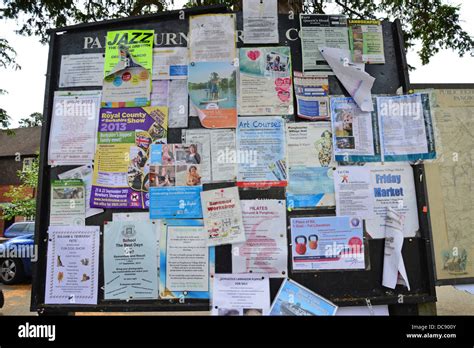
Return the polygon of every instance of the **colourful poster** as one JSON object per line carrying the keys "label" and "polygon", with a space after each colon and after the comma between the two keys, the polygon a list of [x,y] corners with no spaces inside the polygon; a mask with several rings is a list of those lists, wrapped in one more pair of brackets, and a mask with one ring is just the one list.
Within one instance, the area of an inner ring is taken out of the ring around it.
{"label": "colourful poster", "polygon": [[85,207],[85,189],[84,182],[80,179],[66,179],[62,180],[52,180],[51,185],[50,214],[49,220],[50,222],[50,226],[78,226],[85,225],[86,210]]}
{"label": "colourful poster", "polygon": [[255,47],[253,48],[241,48],[239,64],[240,66],[240,74],[239,115],[286,115],[293,114],[293,93],[291,73],[292,69],[291,62],[290,47]]}
{"label": "colourful poster", "polygon": [[236,90],[237,86],[236,69],[233,62],[192,62],[189,67],[188,88],[190,99],[190,104],[199,117],[203,127],[208,128],[235,128],[237,124],[237,119]]}
{"label": "colourful poster", "polygon": [[297,114],[299,117],[311,120],[329,120],[329,100],[328,96],[329,92],[328,76],[317,76],[294,71],[294,78],[295,90],[297,105]]}
{"label": "colourful poster", "polygon": [[348,20],[349,32],[349,42],[353,57],[353,61],[356,63],[377,64],[385,64],[384,45],[383,30],[381,22],[377,20]]}
{"label": "colourful poster", "polygon": [[168,120],[166,107],[145,107],[138,108],[102,109],[100,115],[97,150],[95,158],[92,190],[91,197],[91,207],[104,208],[134,208],[143,209],[148,208],[149,204],[148,190],[149,186],[149,168],[150,146],[154,143],[167,143],[167,126]]}
{"label": "colourful poster", "polygon": [[153,64],[153,48],[154,30],[125,30],[107,32],[104,71],[104,76],[102,102],[102,107],[108,107],[112,108],[123,107],[138,107],[150,105],[151,79]]}

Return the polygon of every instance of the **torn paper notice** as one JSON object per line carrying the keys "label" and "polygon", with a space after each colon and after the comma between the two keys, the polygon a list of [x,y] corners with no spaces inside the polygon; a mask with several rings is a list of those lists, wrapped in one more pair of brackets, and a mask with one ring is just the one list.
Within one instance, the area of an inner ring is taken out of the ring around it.
{"label": "torn paper notice", "polygon": [[362,111],[370,112],[374,110],[373,107],[371,91],[375,78],[363,71],[360,64],[352,64],[350,51],[342,49],[325,47],[320,48],[321,53],[345,88],[350,94],[359,106]]}
{"label": "torn paper notice", "polygon": [[383,278],[382,285],[389,288],[394,289],[397,284],[405,285],[410,291],[410,286],[408,280],[402,254],[402,248],[404,239],[403,230],[403,217],[392,208],[388,207],[387,212],[385,230],[385,248],[384,257]]}

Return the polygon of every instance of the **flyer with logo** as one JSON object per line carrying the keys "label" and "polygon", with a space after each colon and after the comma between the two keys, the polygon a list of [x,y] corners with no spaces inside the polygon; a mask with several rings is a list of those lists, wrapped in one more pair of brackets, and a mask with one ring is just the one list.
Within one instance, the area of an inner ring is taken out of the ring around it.
{"label": "flyer with logo", "polygon": [[55,91],[54,96],[53,107],[48,150],[48,165],[85,165],[89,164],[93,161],[96,145],[96,137],[101,95],[101,91]]}
{"label": "flyer with logo", "polygon": [[107,32],[104,69],[104,79],[102,89],[102,107],[115,108],[150,106],[150,101],[153,61],[153,52],[154,30],[123,30]]}
{"label": "flyer with logo", "polygon": [[158,299],[158,290],[157,257],[155,223],[151,221],[115,221],[111,222],[107,222],[104,227],[104,300],[133,300]]}
{"label": "flyer with logo", "polygon": [[226,274],[215,274],[213,282],[212,315],[225,316],[255,316],[268,315],[270,308],[270,285],[268,276],[245,274],[246,275]]}
{"label": "flyer with logo", "polygon": [[336,215],[343,215],[357,216],[365,220],[367,233],[374,239],[385,237],[385,228],[387,212],[387,208],[391,208],[404,218],[403,237],[414,237],[419,229],[418,211],[416,197],[413,169],[409,164],[398,163],[381,165],[374,164],[362,166],[346,166],[338,168],[334,176],[334,182],[336,193]]}
{"label": "flyer with logo", "polygon": [[240,57],[239,61],[240,73],[240,79],[239,84],[240,88],[239,99],[239,115],[288,115],[293,114],[293,91],[291,73],[292,69],[290,47],[283,46],[281,47],[262,47],[240,48]]}
{"label": "flyer with logo", "polygon": [[349,44],[347,24],[347,18],[343,15],[330,15],[308,14],[300,14],[300,33],[302,49],[303,72],[320,71],[324,71],[331,72],[331,68],[319,51],[319,47],[327,47],[345,49],[349,49]]}
{"label": "flyer with logo", "polygon": [[340,216],[332,217],[310,217],[290,218],[292,249],[292,271],[324,270],[330,270],[365,269],[365,264],[363,234],[363,223],[362,219],[355,217]]}
{"label": "flyer with logo", "polygon": [[279,43],[278,20],[278,5],[277,0],[262,0],[258,1],[252,0],[243,0],[242,4],[243,22],[243,31],[244,35],[243,40],[245,44],[264,44]]}
{"label": "flyer with logo", "polygon": [[287,154],[288,175],[287,202],[288,209],[335,206],[333,176],[335,164],[332,159],[333,152],[331,127],[329,122],[299,122],[295,123],[287,123],[286,128]]}
{"label": "flyer with logo", "polygon": [[205,229],[208,235],[208,245],[211,246],[245,242],[246,238],[244,229],[238,187],[225,188],[206,191],[201,192],[201,201],[203,213]]}
{"label": "flyer with logo", "polygon": [[202,218],[202,211],[201,207],[200,194],[202,190],[202,183],[201,164],[203,160],[200,144],[154,144],[151,148],[151,163],[149,172],[150,194],[150,218],[155,219],[171,219],[180,218],[191,219]]}
{"label": "flyer with logo", "polygon": [[212,291],[211,284],[211,279],[214,275],[215,261],[215,252],[214,247],[208,247],[207,243],[208,235],[204,227],[202,220],[195,220],[184,219],[180,220],[166,220],[166,228],[162,229],[160,248],[160,299],[185,299],[189,298],[202,299],[209,299]]}
{"label": "flyer with logo", "polygon": [[238,165],[237,183],[239,187],[267,187],[272,186],[279,187],[283,187],[287,186],[286,167],[285,122],[283,117],[239,117],[239,122],[237,130],[237,151],[239,156]]}
{"label": "flyer with logo", "polygon": [[348,20],[350,50],[351,48],[354,63],[378,64],[385,64],[384,46],[383,31],[381,22],[377,20]]}
{"label": "flyer with logo", "polygon": [[294,71],[294,76],[295,92],[297,103],[297,113],[298,117],[310,120],[330,120],[329,111],[329,85],[327,76],[318,76],[306,74],[300,72]]}
{"label": "flyer with logo", "polygon": [[85,225],[85,191],[84,182],[79,179],[66,179],[62,180],[52,180],[51,185],[50,216],[50,226],[81,226]]}
{"label": "flyer with logo", "polygon": [[204,62],[191,62],[189,67],[188,86],[188,90],[190,101],[190,105],[198,116],[203,127],[206,128],[235,128],[237,121],[237,72],[233,62],[210,62],[206,61]]}
{"label": "flyer with logo", "polygon": [[45,289],[45,304],[89,304],[93,305],[97,304],[98,285],[99,273],[99,260],[100,226],[50,226],[48,230],[48,244]]}
{"label": "flyer with logo", "polygon": [[334,316],[338,308],[335,304],[290,279],[285,279],[273,302],[270,313],[271,316]]}
{"label": "flyer with logo", "polygon": [[93,182],[90,206],[97,208],[133,208],[144,209],[149,207],[148,189],[150,185],[149,180],[149,168],[150,148],[151,144],[166,143],[167,139],[167,107],[144,107],[137,108],[102,109],[100,115],[97,151],[95,156]]}
{"label": "flyer with logo", "polygon": [[276,278],[286,277],[288,275],[287,264],[287,251],[286,208],[284,200],[241,200],[241,206],[246,239],[246,243],[233,244],[232,249],[232,273],[240,273],[267,274],[269,277]]}
{"label": "flyer with logo", "polygon": [[162,80],[187,79],[188,69],[188,52],[186,47],[161,47],[153,49],[153,65],[152,80]]}

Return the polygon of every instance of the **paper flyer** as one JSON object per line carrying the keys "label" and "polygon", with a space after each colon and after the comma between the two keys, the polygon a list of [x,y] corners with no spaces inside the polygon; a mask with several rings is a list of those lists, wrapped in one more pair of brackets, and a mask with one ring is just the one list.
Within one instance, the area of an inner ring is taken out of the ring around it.
{"label": "paper flyer", "polygon": [[269,277],[276,278],[286,277],[288,273],[287,266],[287,249],[286,212],[285,201],[281,200],[241,200],[241,206],[246,239],[246,243],[236,244],[232,244],[232,273],[240,273],[267,274]]}
{"label": "paper flyer", "polygon": [[380,142],[382,154],[382,160],[387,161],[414,161],[432,159],[436,158],[435,143],[432,118],[429,98],[429,94],[413,94],[409,95],[376,98],[377,110],[380,134]]}
{"label": "paper flyer", "polygon": [[58,179],[79,179],[83,181],[85,189],[85,205],[86,203],[85,212],[85,217],[87,218],[94,215],[102,213],[104,211],[103,209],[95,208],[90,207],[90,201],[92,181],[93,170],[91,165],[85,165],[87,166],[82,166],[62,173],[58,175]]}
{"label": "paper flyer", "polygon": [[377,20],[348,20],[349,34],[349,40],[350,46],[353,56],[353,61],[358,63],[375,64],[385,64],[383,32],[381,22]]}
{"label": "paper flyer", "polygon": [[415,237],[419,227],[418,212],[414,179],[413,169],[409,164],[399,163],[398,164],[372,165],[359,166],[355,167],[349,166],[339,167],[334,176],[334,182],[336,193],[336,215],[343,214],[353,216],[366,220],[366,231],[373,239],[384,238],[387,211],[389,207],[404,217],[404,226],[403,233],[404,237]]}
{"label": "paper flyer", "polygon": [[85,191],[84,182],[79,179],[66,179],[64,180],[52,180],[51,185],[50,216],[49,218],[50,226],[81,226],[85,225]]}
{"label": "paper flyer", "polygon": [[197,114],[203,127],[208,128],[235,128],[237,121],[237,72],[233,62],[192,62],[189,67],[188,86],[188,91],[190,99],[190,105]]}
{"label": "paper flyer", "polygon": [[344,270],[365,269],[364,243],[363,240],[363,222],[360,218],[354,217],[313,217],[291,218],[292,264],[293,271],[322,270]]}
{"label": "paper flyer", "polygon": [[182,80],[179,79],[175,80],[160,80],[152,81],[152,88],[150,100],[150,106],[160,106],[168,108],[168,128],[186,128],[188,125],[188,103],[187,80]]}
{"label": "paper flyer", "polygon": [[189,63],[203,62],[224,62],[229,64],[233,64],[236,57],[236,18],[234,14],[210,14],[191,16],[189,18],[189,33],[188,37],[189,59]]}
{"label": "paper flyer", "polygon": [[99,226],[50,226],[48,230],[48,244],[45,289],[45,304],[84,304],[97,305],[99,269],[99,256],[100,230]]}
{"label": "paper flyer", "polygon": [[102,89],[102,107],[117,108],[150,106],[151,79],[153,64],[153,52],[154,30],[123,30],[107,32],[104,69],[104,79]]}
{"label": "paper flyer", "polygon": [[56,91],[54,95],[53,108],[48,150],[48,165],[84,165],[89,164],[93,161],[96,145],[96,136],[101,94],[101,91]]}
{"label": "paper flyer", "polygon": [[167,143],[167,109],[163,107],[145,107],[143,108],[132,108],[102,109],[100,114],[97,150],[94,165],[93,183],[90,206],[97,208],[134,208],[143,209],[148,208],[149,168],[150,145],[156,143]]}
{"label": "paper flyer", "polygon": [[352,98],[344,97],[330,97],[331,118],[333,131],[333,138],[334,154],[336,162],[380,162],[381,160],[377,117],[376,112],[365,112],[361,110]]}
{"label": "paper flyer", "polygon": [[215,260],[215,251],[213,247],[208,248],[207,243],[208,235],[203,226],[202,220],[166,220],[166,228],[162,230],[160,248],[160,299],[186,299],[190,298],[203,299],[209,299],[212,291],[211,286],[211,276],[214,276]]}
{"label": "paper flyer", "polygon": [[323,47],[338,48],[348,50],[349,44],[347,24],[347,18],[343,15],[329,15],[307,14],[300,14],[300,32],[302,52],[303,72],[320,71],[326,71],[330,72],[331,68],[319,51],[319,47]]}
{"label": "paper flyer", "polygon": [[292,69],[290,48],[285,46],[279,47],[262,47],[240,48],[240,57],[239,61],[240,73],[240,77],[239,84],[240,88],[239,99],[239,115],[286,115],[293,114],[293,93],[291,73]]}
{"label": "paper flyer", "polygon": [[259,1],[251,0],[243,0],[242,6],[243,8],[243,22],[244,44],[264,44],[279,43],[278,22],[278,5],[277,0],[263,0]]}
{"label": "paper flyer", "polygon": [[268,315],[270,308],[270,286],[268,276],[245,274],[246,275],[226,274],[216,274],[213,281],[212,315],[225,316],[255,316]]}
{"label": "paper flyer", "polygon": [[333,172],[336,165],[332,160],[333,149],[332,144],[332,134],[331,127],[329,122],[299,122],[295,123],[287,123],[286,128],[288,178],[287,197],[287,205],[289,209],[300,208],[307,208],[335,206],[333,176]]}
{"label": "paper flyer", "polygon": [[115,221],[104,224],[104,300],[133,300],[156,299],[158,298],[157,252],[156,229],[155,223],[151,221]]}
{"label": "paper flyer", "polygon": [[201,201],[203,213],[205,230],[208,235],[208,245],[211,246],[245,242],[246,238],[244,229],[238,187],[225,188],[206,191],[201,192]]}
{"label": "paper flyer", "polygon": [[274,316],[330,316],[335,315],[338,307],[334,304],[326,299],[320,296],[290,279],[285,279],[273,302],[269,315]]}
{"label": "paper flyer", "polygon": [[63,88],[68,87],[91,87],[102,86],[103,81],[104,59],[104,53],[87,53],[83,54],[61,55],[61,62],[59,82],[59,87]]}
{"label": "paper flyer", "polygon": [[155,80],[157,81],[152,81],[152,86],[150,98],[150,106],[161,106],[163,107],[168,106],[169,102],[169,94],[170,80]]}
{"label": "paper flyer", "polygon": [[330,120],[329,111],[329,85],[327,76],[318,76],[306,74],[295,71],[293,72],[294,80],[294,85],[297,104],[297,113],[298,117],[310,120]]}
{"label": "paper flyer", "polygon": [[162,80],[187,79],[188,61],[188,53],[186,47],[161,47],[153,49],[153,57],[152,80]]}
{"label": "paper flyer", "polygon": [[321,47],[320,51],[323,56],[331,67],[338,79],[363,112],[371,112],[374,110],[371,91],[375,78],[365,72],[363,67],[359,64],[351,62],[349,51],[335,48]]}
{"label": "paper flyer", "polygon": [[203,183],[223,181],[235,181],[237,176],[237,167],[236,132],[232,129],[218,129],[214,130],[200,129],[185,129],[183,132],[183,142],[188,143],[196,143],[200,144],[202,149],[203,163],[201,166]]}

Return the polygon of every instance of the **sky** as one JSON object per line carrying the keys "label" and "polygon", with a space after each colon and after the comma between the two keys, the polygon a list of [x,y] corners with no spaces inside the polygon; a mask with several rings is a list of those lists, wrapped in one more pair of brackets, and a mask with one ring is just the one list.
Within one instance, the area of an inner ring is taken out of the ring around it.
{"label": "sky", "polygon": [[[15,34],[14,30],[20,26],[14,21],[0,21],[0,36],[8,40],[17,53],[17,63],[23,68],[17,71],[0,69],[0,88],[8,91],[8,95],[0,95],[0,107],[6,110],[11,117],[11,128],[17,127],[19,119],[27,117],[34,112],[42,112],[43,106],[46,70],[47,66],[48,46],[39,43],[39,37],[27,37]],[[461,59],[457,53],[450,50],[443,50],[433,57],[428,65],[422,66],[416,52],[417,46],[407,54],[408,63],[417,68],[409,74],[412,83],[474,83],[474,58],[467,55]],[[449,1],[461,5],[461,18],[463,29],[474,36],[474,1],[470,0]],[[175,0],[174,8],[181,8],[185,0]]]}

